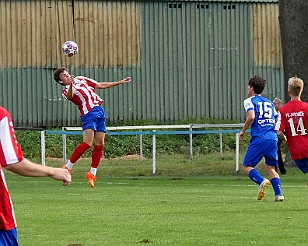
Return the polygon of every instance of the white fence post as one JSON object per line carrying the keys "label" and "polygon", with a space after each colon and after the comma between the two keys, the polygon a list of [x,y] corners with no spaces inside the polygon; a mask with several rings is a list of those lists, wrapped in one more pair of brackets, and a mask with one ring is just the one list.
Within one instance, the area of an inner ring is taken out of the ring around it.
{"label": "white fence post", "polygon": [[[140,140],[140,162],[144,161],[143,160],[143,136],[141,133],[139,138]],[[142,132],[142,129],[140,129],[140,132]]]}
{"label": "white fence post", "polygon": [[41,161],[43,166],[45,166],[45,131],[43,130],[40,135],[41,137]]}
{"label": "white fence post", "polygon": [[[220,138],[220,157],[224,156],[223,155],[223,150],[222,137],[222,133],[219,134]],[[220,128],[219,129],[220,131]]]}
{"label": "white fence post", "polygon": [[[66,155],[67,157],[66,148],[66,134],[62,134],[62,138],[63,146],[62,145],[63,151],[62,149],[63,153],[63,164],[66,164]],[[64,132],[66,130],[65,127],[62,127],[62,132]]]}
{"label": "white fence post", "polygon": [[[190,134],[189,135],[189,139],[190,153],[190,162],[192,162],[193,158],[193,144],[192,146],[193,137],[192,133]],[[190,124],[189,129],[189,131],[192,131],[192,124]]]}
{"label": "white fence post", "polygon": [[236,173],[239,173],[239,133],[236,133]]}
{"label": "white fence post", "polygon": [[156,136],[155,134],[156,130],[153,130],[153,139],[152,144],[153,148],[152,153],[152,162],[153,172],[151,173],[155,174],[156,172]]}

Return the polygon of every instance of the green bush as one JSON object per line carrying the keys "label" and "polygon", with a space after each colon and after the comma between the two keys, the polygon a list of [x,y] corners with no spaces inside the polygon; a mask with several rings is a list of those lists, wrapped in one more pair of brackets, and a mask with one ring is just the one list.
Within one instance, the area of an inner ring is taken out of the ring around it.
{"label": "green bush", "polygon": [[[139,135],[113,136],[115,135],[107,135],[105,141],[105,147],[104,156],[107,158],[111,158],[129,155],[139,155],[140,151],[140,140]],[[158,154],[185,154],[189,155],[189,135],[156,135],[156,149]],[[27,158],[40,158],[41,152],[41,147],[40,132],[36,131],[29,131],[17,130],[16,135],[19,143],[22,147],[24,153]],[[218,152],[220,149],[220,139],[219,134],[200,134],[196,135],[193,135],[193,150],[194,154],[207,154],[213,152]],[[56,134],[45,134],[45,149],[46,157],[61,158],[62,156],[62,135]],[[234,133],[222,134],[222,143],[223,151],[234,151],[236,147]],[[66,139],[66,150],[68,155],[70,155],[76,146],[82,142],[82,135],[67,135]],[[142,149],[144,157],[151,157],[152,153],[152,143],[153,135],[143,135],[142,140]],[[185,119],[182,121],[174,124],[190,124],[187,122],[202,123],[225,123],[238,123],[233,121],[223,122],[211,119]],[[159,123],[152,120],[149,121],[121,122],[121,125],[159,125]],[[248,142],[249,134],[247,134],[245,142],[240,145],[242,149],[246,147]],[[85,157],[91,157],[91,148],[82,156]],[[61,128],[50,129],[58,131],[62,129]],[[113,125],[119,125],[119,121]]]}

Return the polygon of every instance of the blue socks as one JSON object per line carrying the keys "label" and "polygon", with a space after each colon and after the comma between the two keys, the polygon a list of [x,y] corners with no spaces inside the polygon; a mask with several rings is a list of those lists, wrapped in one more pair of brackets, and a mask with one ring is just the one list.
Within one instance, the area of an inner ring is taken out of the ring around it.
{"label": "blue socks", "polygon": [[249,173],[248,176],[252,181],[259,185],[261,184],[264,178],[261,175],[256,169],[252,169]]}
{"label": "blue socks", "polygon": [[[252,181],[259,185],[261,184],[264,179],[258,171],[259,170],[253,169],[249,172],[248,176]],[[280,178],[272,178],[270,181],[274,190],[275,196],[278,195],[282,194],[281,186],[280,182]]]}
{"label": "blue socks", "polygon": [[270,180],[271,183],[274,190],[275,195],[279,195],[282,194],[281,186],[280,181],[280,179],[278,178],[274,178]]}

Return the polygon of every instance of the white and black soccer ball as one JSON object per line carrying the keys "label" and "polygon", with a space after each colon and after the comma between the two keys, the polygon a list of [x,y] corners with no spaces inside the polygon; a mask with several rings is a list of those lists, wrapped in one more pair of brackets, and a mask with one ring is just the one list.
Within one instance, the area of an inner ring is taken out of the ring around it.
{"label": "white and black soccer ball", "polygon": [[63,43],[62,47],[62,51],[66,56],[70,57],[75,56],[78,52],[78,45],[73,41],[67,41]]}

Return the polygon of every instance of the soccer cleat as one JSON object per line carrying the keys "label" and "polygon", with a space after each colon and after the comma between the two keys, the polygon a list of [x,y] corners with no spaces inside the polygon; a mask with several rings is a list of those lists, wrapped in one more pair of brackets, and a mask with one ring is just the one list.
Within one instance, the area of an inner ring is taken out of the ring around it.
{"label": "soccer cleat", "polygon": [[284,201],[284,196],[281,194],[277,195],[276,194],[274,201],[280,202]]}
{"label": "soccer cleat", "polygon": [[68,170],[69,174],[71,171],[65,164],[62,166],[62,169],[64,169]]}
{"label": "soccer cleat", "polygon": [[88,181],[88,183],[93,189],[94,187],[94,183],[96,180],[96,176],[94,175],[90,172],[88,172],[87,174],[86,172],[86,177]]}
{"label": "soccer cleat", "polygon": [[264,179],[260,185],[259,184],[258,193],[258,198],[256,199],[260,200],[264,197],[265,193],[265,189],[270,185],[270,181],[268,179]]}

